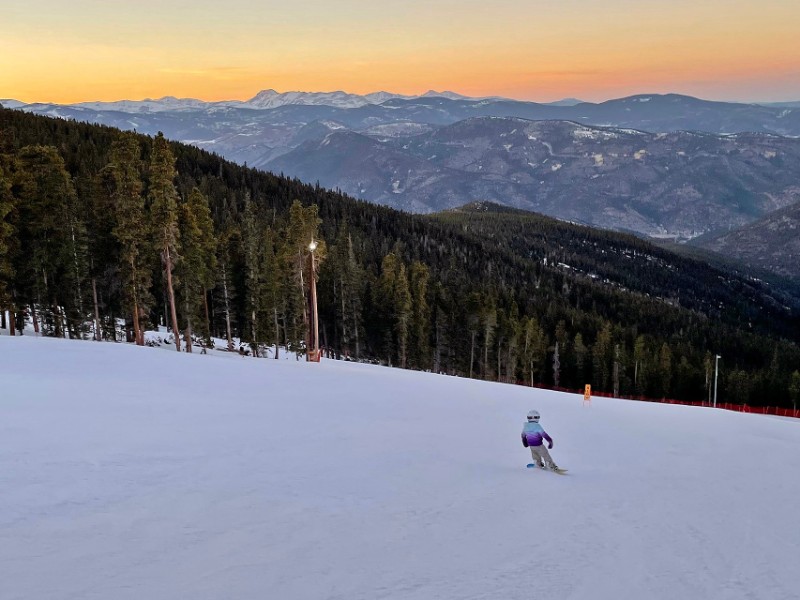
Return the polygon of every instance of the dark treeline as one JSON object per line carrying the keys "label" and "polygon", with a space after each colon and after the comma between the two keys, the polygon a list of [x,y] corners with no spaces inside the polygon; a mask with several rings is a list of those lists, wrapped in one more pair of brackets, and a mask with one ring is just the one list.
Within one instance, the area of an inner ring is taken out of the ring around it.
{"label": "dark treeline", "polygon": [[669,253],[637,239],[515,213],[469,211],[429,217],[416,216],[362,202],[294,180],[238,166],[193,147],[98,126],[46,118],[0,109],[0,307],[14,316],[1,326],[18,331],[27,318],[45,335],[115,339],[117,319],[126,321],[129,341],[144,343],[143,330],[162,323],[175,332],[176,349],[191,350],[186,340],[243,339],[255,356],[272,347],[304,352],[308,318],[309,242],[317,239],[320,340],[328,355],[481,378],[578,388],[589,382],[596,389],[619,394],[699,400],[711,394],[714,353],[721,353],[720,401],[781,405],[796,404],[800,390],[797,301],[769,287]]}

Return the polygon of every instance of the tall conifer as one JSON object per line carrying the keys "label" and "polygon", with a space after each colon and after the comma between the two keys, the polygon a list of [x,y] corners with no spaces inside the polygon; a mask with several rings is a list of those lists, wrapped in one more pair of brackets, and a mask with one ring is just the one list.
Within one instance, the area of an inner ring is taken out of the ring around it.
{"label": "tall conifer", "polygon": [[170,319],[177,351],[180,351],[180,339],[175,300],[173,277],[173,270],[178,258],[179,233],[178,228],[178,196],[174,183],[176,174],[174,157],[167,141],[160,131],[153,142],[149,173],[150,177],[149,186],[150,212],[155,250],[160,253],[169,305]]}
{"label": "tall conifer", "polygon": [[112,233],[120,245],[120,261],[119,268],[122,279],[124,305],[132,318],[134,334],[134,340],[137,345],[144,345],[144,331],[148,314],[153,301],[150,291],[151,283],[150,257],[151,253],[149,240],[151,235],[145,207],[145,200],[142,194],[143,186],[141,178],[142,162],[140,156],[140,148],[136,135],[125,133],[112,143],[108,172],[112,181],[112,197],[116,220]]}

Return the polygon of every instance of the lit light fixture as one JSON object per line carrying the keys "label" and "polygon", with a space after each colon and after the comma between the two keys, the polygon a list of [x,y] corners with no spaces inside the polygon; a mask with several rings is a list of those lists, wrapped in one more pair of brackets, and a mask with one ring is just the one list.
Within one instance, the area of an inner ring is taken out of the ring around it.
{"label": "lit light fixture", "polygon": [[312,240],[308,246],[310,251],[312,252],[316,250],[317,246],[317,242],[313,240]]}

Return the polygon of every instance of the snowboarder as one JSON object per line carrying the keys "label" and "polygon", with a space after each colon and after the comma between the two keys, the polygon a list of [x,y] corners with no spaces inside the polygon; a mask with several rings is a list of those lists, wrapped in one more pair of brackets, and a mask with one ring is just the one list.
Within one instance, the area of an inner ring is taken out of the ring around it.
{"label": "snowboarder", "polygon": [[[539,423],[540,416],[539,412],[535,410],[531,410],[527,415],[527,421],[524,425],[521,437],[523,445],[530,448],[534,466],[539,466],[542,468],[549,468],[554,471],[560,470],[549,455],[548,448],[552,450],[553,444],[552,438],[545,431]],[[546,449],[543,444],[545,440],[549,443]]]}

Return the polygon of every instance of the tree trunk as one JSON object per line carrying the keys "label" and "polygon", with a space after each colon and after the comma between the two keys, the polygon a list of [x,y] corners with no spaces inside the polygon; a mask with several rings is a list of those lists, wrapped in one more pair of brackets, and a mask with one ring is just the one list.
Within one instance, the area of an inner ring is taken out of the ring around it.
{"label": "tree trunk", "polygon": [[501,380],[501,355],[502,355],[501,351],[502,337],[501,339],[498,343],[497,352],[497,381],[500,382]]}
{"label": "tree trunk", "polygon": [[355,353],[356,362],[360,359],[360,352],[359,329],[359,324],[358,324],[356,311],[354,306],[353,310],[354,326]]}
{"label": "tree trunk", "polygon": [[136,345],[143,346],[144,344],[144,338],[139,318],[138,294],[138,290],[136,286],[136,267],[133,258],[131,257],[132,278],[133,296],[133,315],[134,337]]}
{"label": "tree trunk", "polygon": [[174,291],[172,281],[172,262],[168,244],[164,246],[164,254],[167,282],[167,287],[170,310],[170,315],[172,324],[172,328],[176,346],[176,350],[180,353],[180,341],[175,302]]}
{"label": "tree trunk", "polygon": [[484,344],[484,349],[483,372],[483,377],[485,380],[488,376],[488,345],[489,347],[488,338],[488,334]]}
{"label": "tree trunk", "polygon": [[223,271],[223,286],[224,300],[226,324],[227,344],[228,351],[233,351],[233,344],[231,331],[230,312],[230,306],[227,283],[226,265],[223,263],[222,267]]}
{"label": "tree trunk", "polygon": [[275,334],[275,360],[279,359],[280,330],[279,325],[277,307],[276,305],[273,309],[274,318]]}
{"label": "tree trunk", "polygon": [[259,357],[258,344],[256,338],[256,331],[257,327],[256,316],[256,312],[252,310],[251,317],[251,329],[252,341],[253,357]]}
{"label": "tree trunk", "polygon": [[208,302],[208,291],[204,286],[203,291],[204,310],[205,320],[205,334],[210,341],[211,335],[210,322]]}
{"label": "tree trunk", "polygon": [[192,353],[192,327],[188,303],[188,296],[185,302],[186,318],[187,322],[187,326],[184,332],[184,340],[186,347],[186,353]]}
{"label": "tree trunk", "polygon": [[7,327],[7,323],[6,312],[5,308],[1,307],[0,308],[0,329],[6,329]]}
{"label": "tree trunk", "polygon": [[433,372],[438,374],[441,370],[441,364],[440,325],[439,320],[437,317],[435,328],[435,348],[433,356]]}
{"label": "tree trunk", "polygon": [[94,309],[95,341],[101,341],[102,335],[100,329],[100,322],[98,302],[97,292],[96,285],[96,278],[92,277],[92,285],[93,297]]}
{"label": "tree trunk", "polygon": [[12,307],[9,311],[9,336],[16,336],[16,316],[15,312]]}
{"label": "tree trunk", "polygon": [[31,303],[31,315],[35,334],[38,335],[40,332],[40,326],[39,319],[36,312],[35,303]]}
{"label": "tree trunk", "polygon": [[342,321],[341,325],[342,335],[339,346],[339,349],[344,351],[347,354],[349,354],[350,348],[349,349],[350,339],[348,335],[346,323],[346,306],[344,290],[344,283],[342,278],[339,287],[340,291],[339,295],[341,299],[341,309]]}
{"label": "tree trunk", "polygon": [[471,341],[470,366],[469,375],[470,380],[473,376],[474,355],[475,345],[476,332],[474,331],[472,332]]}
{"label": "tree trunk", "polygon": [[57,302],[54,297],[52,301],[51,306],[54,322],[54,336],[58,338],[59,337],[65,337],[65,334],[63,330],[63,325],[61,319],[60,313]]}
{"label": "tree trunk", "polygon": [[143,340],[141,334],[140,324],[139,319],[139,310],[138,303],[134,299],[133,314],[134,340],[136,345],[143,346]]}

